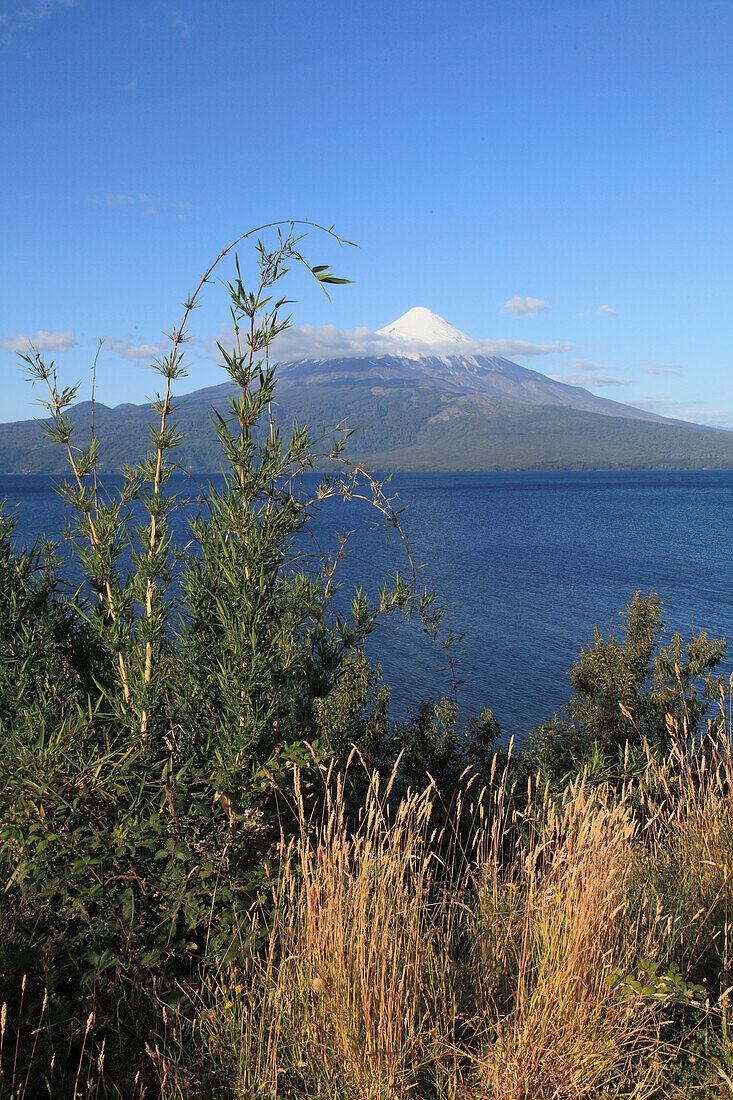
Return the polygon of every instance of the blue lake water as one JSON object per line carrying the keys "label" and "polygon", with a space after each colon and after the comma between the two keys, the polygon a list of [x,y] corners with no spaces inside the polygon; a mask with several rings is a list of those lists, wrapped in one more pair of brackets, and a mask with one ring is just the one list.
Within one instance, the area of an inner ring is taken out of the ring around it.
{"label": "blue lake water", "polygon": [[[449,606],[443,622],[464,638],[460,651],[458,699],[466,716],[491,706],[506,732],[522,738],[531,726],[549,717],[568,697],[567,671],[582,646],[591,640],[594,626],[621,625],[618,613],[636,590],[656,589],[664,599],[667,625],[688,636],[692,628],[718,636],[733,636],[733,595],[728,583],[730,533],[733,528],[733,471],[689,472],[601,472],[401,474],[393,478],[389,492],[397,492],[415,561],[424,563],[419,582],[440,592]],[[437,697],[453,689],[442,650],[430,643],[415,622],[387,628],[369,643],[393,689],[394,711],[399,716],[422,698]],[[346,590],[358,583],[375,594],[380,577],[405,565],[404,553],[394,536],[387,546],[383,532],[369,526],[377,514],[372,506],[325,502],[313,524],[314,546],[334,546],[337,531],[352,530],[349,555],[340,574]],[[0,477],[0,499],[18,515],[17,537],[28,540],[42,534],[60,538],[66,511],[47,477]],[[190,496],[193,487],[181,477],[173,488]],[[179,512],[175,523],[182,538],[185,532],[185,519]],[[724,672],[733,667],[733,644]]]}

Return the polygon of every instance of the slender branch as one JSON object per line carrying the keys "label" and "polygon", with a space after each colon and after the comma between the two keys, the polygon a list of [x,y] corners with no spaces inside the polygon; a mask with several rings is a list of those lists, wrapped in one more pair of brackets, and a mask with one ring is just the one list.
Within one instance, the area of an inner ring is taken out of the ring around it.
{"label": "slender branch", "polygon": [[[51,399],[51,414],[58,425],[60,421],[62,408],[59,398],[55,372],[53,372],[53,385],[50,380],[48,371],[43,368],[40,372],[46,383]],[[118,663],[125,701],[130,702],[130,689],[124,659],[121,651],[117,651]],[[68,435],[65,441],[70,466],[75,477],[79,490],[83,490],[83,483]],[[99,551],[102,544],[91,511],[86,512],[91,544]],[[109,579],[105,577],[104,584],[107,597],[108,611],[113,623],[117,623],[119,617],[114,605],[114,600]],[[33,352],[40,367],[40,356],[34,347]]]}
{"label": "slender branch", "polygon": [[[92,367],[91,415],[91,424],[90,428],[91,438],[91,443],[94,448],[95,442],[95,418],[96,396],[96,377],[97,365],[103,342],[100,338],[97,348]],[[94,454],[93,468],[94,486],[94,504],[96,517],[99,518],[98,492],[98,466],[96,448]]]}
{"label": "slender branch", "polygon": [[[179,363],[179,348],[186,338],[186,325],[202,289],[221,260],[241,242],[266,229],[286,225],[292,228],[296,225],[306,225],[320,230],[333,237],[340,243],[352,244],[334,233],[332,228],[300,219],[288,219],[265,224],[243,234],[221,251],[201,277],[193,294],[187,299],[180,324],[172,333],[172,346],[164,372],[166,379],[165,393],[161,405],[161,419],[153,484],[153,497],[159,496],[164,464],[164,435],[170,410],[171,383],[176,376]],[[257,344],[254,338],[256,308],[252,307],[250,322],[249,358],[247,380],[251,376]],[[158,518],[156,513],[151,515],[150,535],[147,553],[148,562],[152,559],[156,549],[158,534]],[[149,622],[153,615],[154,579],[150,576],[146,577],[145,618]],[[144,683],[149,684],[152,673],[152,641],[148,638],[145,649]],[[263,271],[255,305],[259,307],[261,294],[272,272],[273,262],[271,258]],[[286,253],[304,264],[304,258],[292,248],[293,243],[289,237],[286,243]],[[244,412],[240,406],[240,443],[244,446],[245,431]],[[145,709],[141,716],[140,732],[144,735],[148,724],[148,713]],[[240,486],[244,489],[244,467],[240,465]],[[328,280],[316,275],[321,283]]]}

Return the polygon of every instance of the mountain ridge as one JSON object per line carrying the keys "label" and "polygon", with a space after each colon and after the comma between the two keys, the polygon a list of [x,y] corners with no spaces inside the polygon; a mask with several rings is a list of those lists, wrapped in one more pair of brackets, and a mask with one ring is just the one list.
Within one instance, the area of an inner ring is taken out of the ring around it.
{"label": "mountain ridge", "polygon": [[[378,354],[292,359],[278,362],[273,416],[284,437],[295,419],[316,429],[345,423],[357,430],[348,441],[345,455],[376,468],[401,470],[632,469],[733,468],[733,432],[677,421],[594,395],[584,389],[556,381],[501,356],[483,354],[480,349],[489,342],[473,340],[424,307],[416,307],[377,334],[383,343]],[[203,388],[177,397],[174,420],[185,437],[174,457],[183,468],[212,473],[222,466],[221,450],[211,420],[212,408],[225,415],[235,388],[231,382]],[[141,458],[149,448],[150,406],[125,404],[113,408],[96,403],[95,422],[100,444],[100,471],[115,472]],[[0,470],[9,473],[61,473],[67,468],[65,455],[46,440],[37,421],[0,424]],[[88,445],[91,404],[83,401],[69,412],[77,427],[76,445]]]}

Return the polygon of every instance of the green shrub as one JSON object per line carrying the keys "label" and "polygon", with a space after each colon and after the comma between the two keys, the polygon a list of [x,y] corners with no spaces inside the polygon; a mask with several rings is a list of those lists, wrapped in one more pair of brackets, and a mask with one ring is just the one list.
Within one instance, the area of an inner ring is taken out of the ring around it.
{"label": "green shrub", "polygon": [[569,674],[572,690],[568,704],[552,720],[532,732],[528,768],[539,767],[560,781],[585,764],[600,782],[618,773],[628,746],[634,749],[645,742],[663,751],[679,736],[684,739],[697,737],[710,700],[719,698],[722,680],[712,674],[727,652],[725,640],[711,639],[702,631],[685,643],[680,633],[675,633],[667,646],[660,645],[665,626],[661,613],[662,601],[654,590],[646,597],[637,591],[621,614],[624,621],[622,641],[618,641],[612,629],[606,637],[596,627],[592,645],[584,647]]}

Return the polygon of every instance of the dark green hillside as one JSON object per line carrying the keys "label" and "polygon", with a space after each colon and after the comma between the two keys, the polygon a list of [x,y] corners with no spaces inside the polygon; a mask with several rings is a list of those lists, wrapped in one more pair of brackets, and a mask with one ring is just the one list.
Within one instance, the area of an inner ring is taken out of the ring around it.
{"label": "dark green hillside", "polygon": [[[286,428],[295,419],[314,428],[346,421],[359,429],[350,442],[351,453],[376,467],[400,470],[466,470],[634,468],[733,468],[733,433],[674,421],[648,422],[579,411],[555,405],[536,406],[499,401],[480,394],[450,395],[426,386],[370,379],[359,384],[306,384],[279,394],[274,416]],[[182,397],[175,421],[186,435],[176,457],[187,468],[213,472],[220,466],[220,453],[211,420],[211,405],[226,408],[227,386],[218,386]],[[97,405],[96,425],[101,444],[101,469],[115,471],[145,454],[152,415],[148,406],[125,405],[112,409]],[[66,470],[65,454],[45,440],[38,422],[29,421],[0,425],[0,471],[13,474],[58,473]],[[79,426],[77,441],[81,445],[91,409],[88,402],[77,405],[70,415]]]}
{"label": "dark green hillside", "polygon": [[643,422],[582,412],[555,406],[533,406],[487,401],[471,396],[451,402],[436,416],[427,421],[411,445],[369,455],[379,468],[410,470],[609,469],[661,469],[730,468],[733,464],[733,433],[680,422]]}

